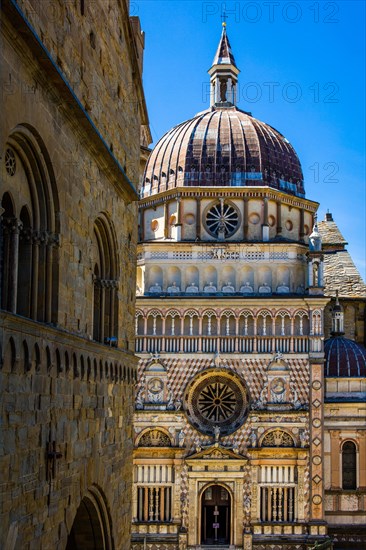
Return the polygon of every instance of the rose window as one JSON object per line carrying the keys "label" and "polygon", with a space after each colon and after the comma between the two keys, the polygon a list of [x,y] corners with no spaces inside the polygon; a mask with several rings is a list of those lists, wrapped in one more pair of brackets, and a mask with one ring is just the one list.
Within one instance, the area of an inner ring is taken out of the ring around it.
{"label": "rose window", "polygon": [[218,381],[207,385],[201,392],[198,398],[197,406],[201,414],[202,415],[209,420],[219,422],[228,418],[234,413],[235,409],[236,399],[234,391],[224,383]]}
{"label": "rose window", "polygon": [[5,153],[5,167],[7,172],[10,176],[14,176],[14,175],[16,171],[16,159],[14,153],[11,149],[7,149]]}
{"label": "rose window", "polygon": [[207,209],[205,219],[206,227],[210,234],[216,237],[227,238],[234,234],[238,228],[240,219],[239,211],[233,203],[225,203],[224,200],[220,200],[220,201]]}
{"label": "rose window", "polygon": [[212,435],[215,433],[215,429],[220,428],[220,435],[226,435],[235,431],[241,426],[247,416],[249,404],[249,397],[247,389],[244,382],[234,373],[228,370],[215,368],[204,372],[198,375],[189,386],[186,392],[185,401],[185,407],[189,421],[198,429],[202,432]]}

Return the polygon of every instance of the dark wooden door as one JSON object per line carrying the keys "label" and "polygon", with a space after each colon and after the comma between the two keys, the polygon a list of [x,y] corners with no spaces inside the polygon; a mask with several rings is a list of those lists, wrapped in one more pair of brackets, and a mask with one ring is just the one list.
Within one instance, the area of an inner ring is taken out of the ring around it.
{"label": "dark wooden door", "polygon": [[230,510],[231,500],[230,495],[227,490],[223,487],[217,485],[207,488],[202,497],[202,515],[201,544],[206,545],[214,544],[217,545],[223,545],[230,544]]}

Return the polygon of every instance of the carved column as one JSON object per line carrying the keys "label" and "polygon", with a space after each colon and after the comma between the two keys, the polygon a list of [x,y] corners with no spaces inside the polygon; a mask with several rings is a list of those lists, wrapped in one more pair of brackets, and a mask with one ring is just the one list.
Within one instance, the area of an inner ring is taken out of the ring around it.
{"label": "carved column", "polygon": [[259,521],[259,507],[258,509],[259,496],[258,494],[259,490],[257,481],[258,479],[258,466],[252,463],[251,472],[252,483],[251,484],[251,523]]}
{"label": "carved column", "polygon": [[138,238],[141,243],[144,239],[145,233],[144,223],[145,225],[145,210],[146,209],[142,208],[140,210],[140,221]]}
{"label": "carved column", "polygon": [[297,520],[301,521],[305,521],[305,500],[304,487],[305,471],[305,467],[298,465],[298,474],[297,497]]}
{"label": "carved column", "polygon": [[168,201],[165,201],[164,204],[164,237],[165,239],[169,238],[169,215],[168,208],[169,204]]}
{"label": "carved column", "polygon": [[263,203],[263,216],[262,233],[262,237],[263,241],[268,241],[269,239],[269,235],[268,214],[268,199],[269,198],[265,197]]}
{"label": "carved column", "polygon": [[53,256],[53,245],[54,247],[53,237],[49,235],[47,239],[46,250],[46,278],[45,276],[46,282],[46,293],[45,316],[45,322],[50,323],[52,319],[52,278]]}
{"label": "carved column", "polygon": [[196,236],[197,240],[200,240],[201,238],[201,199],[202,198],[198,197],[196,199]]}
{"label": "carved column", "polygon": [[300,228],[299,235],[300,241],[304,241],[305,234],[304,223],[304,210],[302,207],[300,210]]}
{"label": "carved column", "polygon": [[18,271],[19,240],[19,236],[22,225],[20,221],[15,218],[12,220],[10,240],[9,275],[9,311],[16,314],[17,302]]}
{"label": "carved column", "polygon": [[277,235],[275,236],[278,236],[282,234],[282,213],[281,202],[279,201],[275,204],[277,204],[277,230],[276,228]]}
{"label": "carved column", "polygon": [[331,458],[330,456],[331,461],[330,484],[331,488],[340,488],[340,446],[339,442],[340,430],[330,430]]}
{"label": "carved column", "polygon": [[323,359],[309,357],[310,367],[310,469],[310,521],[318,524],[311,527],[311,534],[323,534],[319,529],[319,523],[324,523],[324,486],[323,459],[324,455],[323,448],[323,424],[324,426],[323,412],[324,394]]}
{"label": "carved column", "polygon": [[243,222],[244,230],[244,240],[248,240],[249,225],[248,220],[248,216],[249,218],[248,212],[249,208],[248,207],[249,199],[250,198],[246,197],[244,199],[244,218]]}
{"label": "carved column", "polygon": [[34,230],[32,238],[33,239],[32,254],[32,277],[31,300],[31,317],[33,320],[37,320],[38,304],[38,277],[39,259],[39,255],[40,237],[39,232],[35,231]]}
{"label": "carved column", "polygon": [[104,343],[105,331],[105,290],[106,292],[105,285],[105,281],[100,280],[100,336],[100,342]]}
{"label": "carved column", "polygon": [[181,240],[181,236],[182,220],[181,222],[182,216],[182,207],[181,198],[179,195],[177,198],[177,214],[176,233],[177,241],[179,241]]}
{"label": "carved column", "polygon": [[366,430],[358,430],[359,442],[359,488],[364,490],[366,487]]}

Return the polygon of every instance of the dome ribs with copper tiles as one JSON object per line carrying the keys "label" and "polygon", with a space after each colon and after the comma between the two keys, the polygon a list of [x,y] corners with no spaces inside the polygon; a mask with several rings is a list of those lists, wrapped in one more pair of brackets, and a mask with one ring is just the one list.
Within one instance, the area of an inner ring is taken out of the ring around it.
{"label": "dome ribs with copper tiles", "polygon": [[214,107],[175,127],[162,137],[155,147],[148,161],[144,178],[143,196],[147,197],[172,188],[185,186],[206,187],[245,186],[268,186],[304,198],[303,174],[299,160],[292,146],[277,130],[235,107],[225,108]]}

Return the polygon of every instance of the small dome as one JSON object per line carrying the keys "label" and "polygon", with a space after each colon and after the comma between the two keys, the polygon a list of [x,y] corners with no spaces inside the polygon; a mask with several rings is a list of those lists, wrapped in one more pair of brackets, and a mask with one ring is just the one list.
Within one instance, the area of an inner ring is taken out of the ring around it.
{"label": "small dome", "polygon": [[144,179],[143,197],[146,197],[172,188],[184,186],[208,186],[212,187],[233,186],[268,186],[296,196],[304,197],[303,175],[300,162],[295,151],[287,139],[279,132],[272,127],[256,119],[249,114],[235,107],[220,107],[216,105],[173,128],[162,137],[153,149],[147,164]]}
{"label": "small dome", "polygon": [[325,377],[366,377],[366,348],[362,345],[343,337],[334,337],[326,340],[324,347],[325,355]]}

